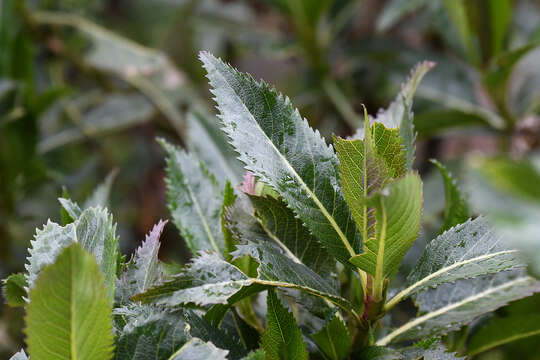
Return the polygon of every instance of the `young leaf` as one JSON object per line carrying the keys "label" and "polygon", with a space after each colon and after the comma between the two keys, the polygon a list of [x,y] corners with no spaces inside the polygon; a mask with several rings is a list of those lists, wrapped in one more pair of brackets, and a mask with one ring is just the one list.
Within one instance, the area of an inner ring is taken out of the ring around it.
{"label": "young leaf", "polygon": [[272,360],[295,359],[307,359],[308,355],[302,338],[302,334],[300,330],[297,326],[293,316],[282,304],[278,298],[274,290],[269,289],[267,299],[267,329],[262,338],[262,347],[266,354],[266,359]]}
{"label": "young leaf", "polygon": [[163,280],[163,271],[159,262],[158,255],[160,244],[159,239],[167,221],[160,220],[153,228],[151,232],[146,236],[145,240],[142,244],[136,251],[134,257],[127,266],[126,270],[121,274],[118,283],[118,290],[116,295],[121,298],[121,302],[134,295],[145,291],[151,287],[156,285]]}
{"label": "young leaf", "polygon": [[160,142],[168,154],[167,163],[167,175],[166,182],[167,188],[168,204],[174,223],[180,231],[193,255],[202,250],[212,250],[222,254],[225,249],[220,223],[220,219],[223,200],[223,195],[215,178],[206,168],[204,164],[191,155],[161,139]]}
{"label": "young leaf", "polygon": [[370,126],[366,116],[366,131],[362,140],[346,140],[339,138],[335,138],[335,146],[340,163],[339,167],[343,191],[357,225],[361,232],[364,244],[374,235],[375,227],[375,216],[373,207],[368,206],[368,199],[383,188],[393,179],[401,177],[405,174],[405,158],[402,150],[401,139],[397,129],[390,130],[380,123]]}
{"label": "young leaf", "polygon": [[430,242],[407,278],[408,287],[396,295],[386,306],[388,310],[398,302],[411,295],[427,288],[436,286],[440,284],[497,272],[525,265],[519,255],[517,250],[507,248],[502,236],[495,233],[484,218],[480,217],[474,220],[470,220],[447,231]]}
{"label": "young leaf", "polygon": [[61,197],[63,198],[58,198],[58,199],[62,206],[62,210],[66,212],[69,218],[70,219],[65,219],[66,221],[62,223],[65,225],[74,221],[79,218],[82,213],[82,211],[78,204],[65,197]]}
{"label": "young leaf", "polygon": [[263,82],[257,83],[249,76],[240,73],[208,53],[202,52],[200,57],[208,73],[208,77],[220,111],[224,130],[231,139],[231,144],[239,154],[239,159],[246,164],[246,169],[251,171],[265,183],[273,187],[313,233],[338,260],[347,265],[349,257],[361,251],[361,240],[347,205],[338,185],[338,162],[334,153],[317,132],[313,131],[292,106],[289,99],[279,94]]}
{"label": "young leaf", "polygon": [[320,331],[312,335],[311,336],[317,345],[329,359],[336,360],[341,360],[346,358],[349,354],[351,347],[351,337],[343,319],[335,314],[323,327]]}
{"label": "young leaf", "polygon": [[435,289],[428,290],[421,293],[416,297],[416,302],[420,309],[422,315],[400,327],[376,342],[378,345],[382,345],[438,335],[443,335],[473,321],[476,317],[494,310],[512,301],[528,296],[540,290],[540,283],[534,279],[526,275],[520,270],[511,270],[494,274],[486,275],[470,279],[459,280],[454,283],[440,285]]}
{"label": "young leaf", "polygon": [[456,181],[448,171],[444,165],[435,160],[430,160],[440,171],[444,182],[445,192],[445,208],[444,215],[445,221],[443,225],[439,230],[439,234],[453,227],[466,221],[470,216],[470,212],[467,204],[461,193]]}
{"label": "young leaf", "polygon": [[160,308],[149,306],[139,307],[129,316],[125,325],[117,332],[115,355],[115,360],[149,359],[166,360],[187,341],[186,324],[181,315],[177,312],[167,312]]}
{"label": "young leaf", "polygon": [[250,353],[241,360],[265,360],[266,357],[265,352],[261,349],[260,349]]}
{"label": "young leaf", "polygon": [[13,355],[10,359],[11,360],[29,360],[28,356],[26,354],[22,348],[20,351]]}
{"label": "young leaf", "polygon": [[351,258],[352,263],[375,277],[375,285],[379,287],[376,295],[381,296],[383,279],[392,276],[397,270],[405,253],[416,239],[419,231],[422,205],[422,183],[418,174],[410,173],[404,177],[392,183],[388,188],[388,195],[383,192],[376,195],[370,200],[375,208],[376,226],[375,236],[367,241],[364,253]]}
{"label": "young leaf", "polygon": [[24,299],[27,295],[25,288],[26,289],[28,287],[24,273],[11,274],[7,279],[3,280],[3,295],[8,305],[13,307],[17,307],[27,305]]}
{"label": "young leaf", "polygon": [[471,337],[467,345],[467,355],[472,356],[481,353],[498,346],[524,338],[540,334],[540,314],[534,313],[512,315],[505,317],[496,317],[492,318],[475,332]]}
{"label": "young leaf", "polygon": [[200,339],[196,338],[192,338],[170,357],[170,360],[192,360],[205,359],[226,360],[228,352],[227,350],[220,349],[210,342],[205,342]]}
{"label": "young leaf", "polygon": [[78,243],[74,243],[62,251],[53,265],[48,266],[43,270],[30,293],[31,301],[27,308],[25,333],[30,357],[37,359],[112,359],[113,341],[110,301],[106,291],[102,274],[94,258],[84,250]]}
{"label": "young leaf", "polygon": [[403,355],[404,359],[411,360],[421,359],[426,360],[464,360],[466,357],[459,357],[454,353],[448,352],[447,349],[440,343],[435,346],[426,349],[419,347],[414,346],[408,347],[404,349],[400,349],[400,351]]}

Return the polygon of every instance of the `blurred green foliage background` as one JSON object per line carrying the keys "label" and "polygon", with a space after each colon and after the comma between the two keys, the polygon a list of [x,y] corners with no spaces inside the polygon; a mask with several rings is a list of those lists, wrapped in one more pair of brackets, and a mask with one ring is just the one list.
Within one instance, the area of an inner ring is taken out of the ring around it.
{"label": "blurred green foliage background", "polygon": [[[426,60],[438,63],[420,86],[415,102],[415,124],[419,137],[417,167],[425,178],[424,237],[438,230],[444,206],[444,193],[441,180],[428,158],[442,159],[458,176],[465,160],[472,152],[523,159],[534,158],[540,138],[540,0],[258,0],[1,0],[0,5],[0,278],[23,269],[27,248],[35,230],[49,218],[59,220],[58,196],[66,192],[75,200],[92,199],[93,189],[110,193],[108,204],[119,225],[120,243],[124,252],[131,252],[158,218],[169,218],[164,195],[164,153],[154,140],[159,135],[202,154],[211,143],[200,136],[218,128],[198,52],[207,49],[242,70],[275,85],[278,90],[289,96],[302,113],[323,135],[352,135],[361,123],[360,110],[363,103],[371,114],[386,106],[415,63]],[[21,347],[22,310],[2,308],[0,322],[0,357],[4,358]],[[482,359],[525,358],[539,351],[538,336],[486,353]],[[162,259],[184,262],[190,257],[175,228],[168,226],[162,238]],[[539,311],[538,299],[534,297],[502,311]],[[409,255],[412,259],[425,242],[421,239]]]}

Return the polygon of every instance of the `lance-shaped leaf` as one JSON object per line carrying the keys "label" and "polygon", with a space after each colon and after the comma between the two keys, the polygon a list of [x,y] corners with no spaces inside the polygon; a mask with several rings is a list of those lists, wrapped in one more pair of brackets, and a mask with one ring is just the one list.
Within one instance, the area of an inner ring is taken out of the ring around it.
{"label": "lance-shaped leaf", "polygon": [[199,159],[205,162],[210,170],[214,173],[221,187],[225,186],[225,182],[228,180],[235,186],[240,183],[244,172],[242,165],[236,157],[236,154],[227,140],[226,136],[219,128],[218,119],[213,115],[207,115],[197,112],[190,112],[187,117],[187,136],[186,140],[189,151],[195,153]]}
{"label": "lance-shaped leaf", "polygon": [[193,156],[163,140],[159,140],[168,153],[167,164],[167,176],[166,180],[168,201],[168,206],[175,224],[186,241],[189,248],[194,254],[201,250],[211,250],[222,253],[225,249],[220,223],[220,219],[223,200],[223,195],[218,183],[213,175],[206,169],[205,165]]}
{"label": "lance-shaped leaf", "polygon": [[[266,236],[282,244],[301,262],[322,276],[329,274],[335,264],[327,251],[308,230],[289,208],[280,200],[267,196],[263,197],[251,196],[250,198],[259,216],[258,224],[252,224],[253,228],[259,227],[263,229]],[[242,220],[244,227],[249,223],[248,219]],[[243,235],[244,238],[248,239],[251,237]],[[256,232],[256,228],[251,230]],[[256,221],[257,219],[251,218]]]}
{"label": "lance-shaped leaf", "polygon": [[341,360],[346,358],[349,354],[352,342],[348,329],[343,319],[336,314],[323,326],[319,332],[311,335],[311,336],[317,345],[329,359],[336,360]]}
{"label": "lance-shaped leaf", "polygon": [[205,342],[200,339],[196,338],[192,338],[170,357],[170,360],[194,360],[205,359],[226,360],[227,358],[228,351],[219,348],[210,342]]}
{"label": "lance-shaped leaf", "polygon": [[391,276],[396,272],[405,253],[416,239],[419,231],[422,205],[422,183],[417,173],[410,173],[404,177],[393,182],[389,187],[373,197],[370,201],[375,209],[376,225],[375,236],[367,241],[364,253],[349,259],[352,263],[375,277],[377,283],[382,284],[383,279]]}
{"label": "lance-shaped leaf", "polygon": [[29,360],[28,356],[26,354],[22,348],[20,351],[13,355],[10,359],[11,360]]}
{"label": "lance-shaped leaf", "polygon": [[37,359],[112,359],[113,339],[110,301],[106,291],[102,274],[94,258],[89,254],[78,244],[74,243],[62,251],[54,264],[46,267],[42,272],[36,282],[35,286],[30,292],[31,301],[27,308],[25,332],[27,336],[26,340],[30,357]]}
{"label": "lance-shaped leaf", "polygon": [[[411,170],[415,155],[415,147],[416,133],[414,129],[412,107],[412,99],[421,80],[428,71],[435,66],[435,62],[425,61],[420,63],[412,70],[409,78],[402,86],[401,90],[394,101],[390,104],[388,108],[379,112],[373,122],[383,124],[389,129],[398,129],[405,150],[406,168]],[[364,129],[359,129],[353,138],[358,139],[364,139]]]}
{"label": "lance-shaped leaf", "polygon": [[440,284],[466,278],[472,278],[478,276],[497,272],[525,265],[517,250],[509,248],[502,236],[494,231],[484,218],[480,217],[474,220],[469,220],[443,233],[429,243],[413,269],[407,279],[408,287],[396,295],[386,306],[388,310],[398,302],[411,295],[427,288],[436,286]]}
{"label": "lance-shaped leaf", "polygon": [[116,339],[115,360],[151,359],[162,360],[166,360],[187,341],[186,324],[180,313],[176,312],[167,312],[160,308],[146,305],[140,306],[131,314],[127,318],[126,324],[118,331]]}
{"label": "lance-shaped leaf", "polygon": [[273,289],[269,289],[267,299],[267,329],[262,338],[262,347],[266,354],[266,359],[270,360],[295,359],[308,359],[308,354],[302,338],[302,334],[296,323],[296,321],[292,314],[284,307]]}
{"label": "lance-shaped leaf", "polygon": [[113,169],[107,176],[104,182],[97,186],[96,188],[90,196],[84,203],[84,208],[95,207],[99,206],[104,207],[108,207],[109,198],[112,186],[115,179],[117,175],[118,171],[117,169]]}
{"label": "lance-shaped leaf", "polygon": [[256,82],[249,76],[242,74],[206,52],[202,52],[200,57],[208,73],[208,77],[220,111],[222,124],[241,160],[246,165],[246,169],[251,171],[265,183],[273,187],[313,233],[338,260],[347,265],[349,258],[362,250],[361,239],[339,186],[338,179],[338,161],[331,147],[328,146],[318,133],[313,131],[291,104],[289,99],[279,94],[263,82]]}
{"label": "lance-shaped leaf", "polygon": [[67,213],[71,219],[70,223],[71,221],[72,222],[79,218],[82,213],[82,209],[80,208],[78,204],[68,198],[58,198],[59,202],[61,203],[62,207]]}
{"label": "lance-shaped leaf", "polygon": [[167,221],[160,220],[153,228],[151,232],[146,237],[142,244],[137,250],[132,260],[127,264],[127,268],[119,277],[116,296],[122,302],[126,301],[131,296],[145,291],[151,287],[160,283],[163,279],[163,270],[158,258],[158,254],[160,246],[159,238]]}
{"label": "lance-shaped leaf", "polygon": [[527,275],[520,269],[517,269],[486,275],[471,279],[464,279],[448,284],[443,284],[434,289],[427,290],[421,293],[415,299],[422,315],[398,328],[377,342],[378,345],[386,345],[392,342],[398,342],[426,337],[442,335],[458,329],[462,326],[471,322],[480,315],[490,312],[512,301],[529,296],[535,292],[540,291],[540,283]]}
{"label": "lance-shaped leaf", "polygon": [[26,303],[24,299],[27,294],[25,289],[28,287],[24,273],[16,273],[18,274],[13,274],[3,281],[2,293],[6,302],[10,306],[15,307],[24,306]]}
{"label": "lance-shaped leaf", "polygon": [[44,266],[53,263],[62,249],[74,242],[79,242],[83,248],[93,255],[102,270],[109,296],[113,299],[115,286],[117,260],[119,251],[117,238],[115,234],[116,226],[107,210],[102,208],[90,208],[82,212],[76,221],[63,227],[49,220],[46,226],[41,230],[36,231],[35,240],[31,241],[31,246],[25,267],[27,271],[26,277],[29,288],[32,287],[39,273]]}
{"label": "lance-shaped leaf", "polygon": [[374,236],[375,218],[374,208],[369,206],[367,200],[383,188],[393,179],[403,176],[406,170],[404,153],[402,149],[401,140],[397,129],[388,129],[382,124],[376,124],[370,126],[366,115],[364,140],[346,140],[339,138],[335,138],[335,145],[340,163],[339,167],[343,191],[357,225],[361,232],[365,244],[369,238]]}
{"label": "lance-shaped leaf", "polygon": [[435,164],[440,171],[443,179],[445,191],[445,206],[444,215],[445,221],[438,233],[442,233],[450,228],[466,221],[470,216],[470,212],[467,204],[461,193],[456,181],[448,171],[446,167],[436,160],[431,160],[432,163]]}

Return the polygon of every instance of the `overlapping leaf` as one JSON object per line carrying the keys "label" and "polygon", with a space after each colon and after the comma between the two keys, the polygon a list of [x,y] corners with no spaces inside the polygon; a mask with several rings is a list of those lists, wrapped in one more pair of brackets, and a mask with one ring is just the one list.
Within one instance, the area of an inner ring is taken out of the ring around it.
{"label": "overlapping leaf", "polygon": [[214,175],[209,172],[204,164],[193,156],[180,149],[173,146],[163,140],[159,140],[168,153],[167,164],[167,176],[166,180],[168,204],[174,223],[179,229],[189,248],[195,254],[201,250],[212,250],[220,253],[224,252],[225,248],[220,222],[223,199],[223,194]]}
{"label": "overlapping leaf", "polygon": [[26,303],[24,299],[27,295],[26,290],[25,290],[28,286],[24,273],[11,274],[7,279],[3,280],[2,294],[7,304],[14,307],[24,306]]}
{"label": "overlapping leaf", "polygon": [[540,283],[527,275],[521,270],[517,269],[482,276],[471,279],[463,279],[452,283],[440,285],[436,288],[422,292],[415,298],[422,315],[398,328],[377,342],[378,345],[386,345],[392,342],[398,342],[432,336],[445,334],[471,322],[480,315],[490,312],[514,300],[529,296],[535,292],[540,291]]}
{"label": "overlapping leaf", "polygon": [[341,360],[346,358],[349,354],[352,344],[352,340],[344,320],[335,313],[334,316],[325,324],[321,330],[311,336],[317,345],[329,359],[336,360]]}
{"label": "overlapping leaf", "polygon": [[407,281],[409,286],[388,303],[391,304],[424,289],[460,279],[474,277],[510,269],[516,267],[526,266],[516,250],[509,247],[504,238],[493,230],[484,218],[480,217],[474,220],[470,220],[450,229],[431,241],[426,248],[408,277]]}
{"label": "overlapping leaf", "polygon": [[54,264],[45,267],[30,292],[31,301],[27,308],[25,332],[27,336],[28,351],[31,358],[40,359],[112,359],[113,341],[110,299],[107,294],[102,274],[94,258],[83,250],[79,243],[74,243],[61,251]]}
{"label": "overlapping leaf", "polygon": [[210,342],[205,342],[197,338],[193,338],[185,344],[175,353],[170,357],[170,360],[194,360],[205,359],[226,360],[228,352],[227,350],[220,349]]}
{"label": "overlapping leaf", "polygon": [[293,107],[289,100],[268,87],[264,82],[258,83],[248,76],[240,73],[208,53],[202,52],[200,56],[207,71],[220,112],[224,130],[231,139],[231,143],[239,155],[239,159],[246,164],[246,168],[275,189],[312,232],[339,261],[346,264],[349,257],[361,251],[360,235],[357,230],[338,183],[337,158],[318,133],[313,131]]}

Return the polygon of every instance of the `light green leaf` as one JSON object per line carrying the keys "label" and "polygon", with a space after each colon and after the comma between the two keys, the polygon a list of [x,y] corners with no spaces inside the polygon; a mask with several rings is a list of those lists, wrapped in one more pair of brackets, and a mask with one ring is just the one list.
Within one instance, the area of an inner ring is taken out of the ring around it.
{"label": "light green leaf", "polygon": [[269,87],[263,82],[257,83],[249,76],[240,73],[208,53],[202,52],[200,57],[207,71],[220,112],[224,130],[231,139],[231,143],[239,155],[239,159],[246,164],[246,169],[251,171],[265,183],[273,187],[310,230],[337,259],[346,265],[349,258],[361,250],[361,240],[347,205],[338,184],[338,160],[331,148],[324,141],[317,132],[313,131],[293,107],[288,99]]}
{"label": "light green leaf", "polygon": [[27,296],[26,288],[28,287],[24,273],[18,273],[16,274],[11,274],[8,278],[3,280],[3,284],[2,291],[4,298],[7,304],[12,307],[17,307],[26,305],[25,297]]}
{"label": "light green leaf", "polygon": [[528,313],[529,314],[513,315],[506,317],[496,317],[492,318],[486,323],[481,326],[471,337],[467,345],[467,355],[472,356],[481,353],[498,346],[524,338],[540,334],[540,314]]}
{"label": "light green leaf", "polygon": [[[397,270],[405,253],[416,239],[419,231],[422,206],[422,183],[417,173],[410,173],[404,177],[395,181],[383,192],[375,195],[371,201],[375,209],[376,227],[375,236],[367,241],[364,253],[349,259],[352,263],[375,277],[375,284],[381,286],[384,278],[391,277]],[[376,294],[381,295],[383,288],[379,288]]]}
{"label": "light green leaf", "polygon": [[213,174],[208,171],[205,165],[193,156],[161,139],[160,142],[168,154],[167,161],[167,176],[166,180],[168,204],[174,223],[180,231],[193,255],[202,250],[210,249],[219,253],[224,253],[225,247],[220,222],[223,199],[223,194]]}
{"label": "light green leaf", "polygon": [[25,331],[29,354],[32,359],[112,359],[113,341],[110,301],[105,288],[102,274],[94,258],[75,243],[64,249],[58,256],[56,262],[43,270],[36,282],[34,288],[30,290],[30,301],[25,319],[26,325]]}
{"label": "light green leaf", "polygon": [[351,337],[344,321],[341,317],[335,314],[322,328],[319,332],[311,335],[317,345],[329,359],[336,360],[341,360],[346,358],[349,354],[351,347]]}
{"label": "light green leaf", "polygon": [[343,191],[357,225],[361,232],[364,244],[375,234],[375,215],[373,206],[369,206],[368,199],[387,185],[392,180],[402,176],[406,173],[405,165],[406,161],[402,149],[401,139],[397,129],[389,130],[384,125],[377,123],[370,127],[366,118],[366,131],[362,140],[346,140],[339,138],[335,138],[335,146],[340,162],[339,167]]}
{"label": "light green leaf", "polygon": [[235,186],[240,183],[244,172],[242,165],[236,157],[236,154],[228,142],[224,133],[219,128],[219,121],[215,116],[205,115],[199,112],[190,112],[187,117],[187,136],[186,140],[189,151],[197,155],[198,158],[202,160],[215,175],[221,187],[225,186],[225,182],[228,180]]}
{"label": "light green leaf", "polygon": [[462,326],[471,322],[480,315],[490,312],[512,301],[529,296],[535,292],[540,291],[540,283],[534,279],[526,275],[520,270],[511,270],[469,279],[458,280],[454,283],[440,285],[436,288],[422,292],[416,298],[416,302],[419,307],[421,315],[393,331],[383,338],[377,341],[377,345],[383,346],[388,344],[445,334],[458,329]]}
{"label": "light green leaf", "polygon": [[265,360],[266,356],[264,350],[260,349],[259,349],[248,354],[246,357],[242,358],[242,360]]}
{"label": "light green leaf", "polygon": [[125,324],[122,328],[118,330],[116,339],[115,360],[166,360],[187,341],[186,324],[182,316],[177,312],[167,312],[162,309],[150,306],[139,306],[132,314],[124,315],[127,319]]}
{"label": "light green leaf", "polygon": [[296,360],[307,359],[308,355],[302,338],[302,334],[296,323],[295,319],[291,313],[284,307],[278,298],[274,290],[269,289],[267,299],[267,329],[262,338],[262,347],[266,354],[266,359],[271,360],[282,360],[287,359]]}
{"label": "light green leaf", "polygon": [[445,221],[443,225],[439,230],[439,234],[453,227],[466,221],[470,216],[470,212],[467,204],[461,193],[456,181],[448,171],[444,165],[434,159],[430,161],[435,164],[440,171],[444,182],[445,192],[445,206],[444,215]]}
{"label": "light green leaf", "polygon": [[83,248],[92,254],[100,266],[105,279],[105,283],[109,296],[113,299],[115,291],[116,268],[119,250],[118,241],[115,234],[116,226],[113,222],[112,216],[104,208],[88,208],[73,222],[63,227],[49,220],[46,226],[41,230],[36,231],[35,240],[31,241],[31,246],[25,267],[27,271],[26,277],[30,290],[33,286],[36,278],[43,267],[53,263],[61,250],[74,242],[79,242]]}
{"label": "light green leaf", "polygon": [[485,219],[480,217],[474,220],[470,220],[450,229],[431,241],[427,246],[407,279],[408,287],[396,295],[385,307],[390,308],[403,299],[424,289],[460,279],[469,278],[525,266],[523,261],[516,250],[509,248],[503,237],[493,231]]}
{"label": "light green leaf", "polygon": [[197,338],[193,338],[185,344],[175,353],[170,357],[170,360],[196,360],[205,359],[226,360],[227,358],[228,351],[220,349],[210,342],[205,342]]}
{"label": "light green leaf", "polygon": [[85,209],[91,207],[98,207],[96,206],[106,207],[108,206],[109,198],[112,186],[115,179],[118,173],[118,169],[113,169],[107,176],[104,182],[99,185],[94,191],[89,198],[87,198],[84,204],[83,208]]}

